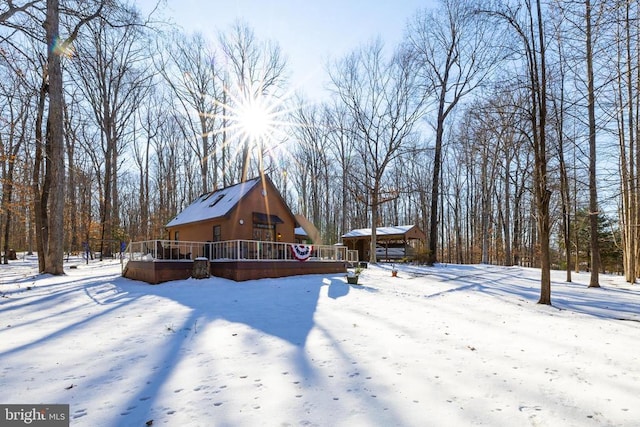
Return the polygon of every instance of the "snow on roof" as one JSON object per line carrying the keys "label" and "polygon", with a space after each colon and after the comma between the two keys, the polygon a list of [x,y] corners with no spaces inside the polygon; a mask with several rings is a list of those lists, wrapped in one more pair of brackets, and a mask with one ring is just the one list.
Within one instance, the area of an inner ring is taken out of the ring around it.
{"label": "snow on roof", "polygon": [[253,188],[260,182],[260,177],[228,187],[208,193],[203,194],[168,223],[165,227],[171,227],[224,216]]}
{"label": "snow on roof", "polygon": [[[404,234],[415,226],[413,225],[406,225],[402,226],[376,227],[376,236],[395,235],[399,235]],[[372,232],[372,228],[363,228],[361,229],[355,229],[343,235],[342,234],[342,238],[365,237],[371,236]]]}

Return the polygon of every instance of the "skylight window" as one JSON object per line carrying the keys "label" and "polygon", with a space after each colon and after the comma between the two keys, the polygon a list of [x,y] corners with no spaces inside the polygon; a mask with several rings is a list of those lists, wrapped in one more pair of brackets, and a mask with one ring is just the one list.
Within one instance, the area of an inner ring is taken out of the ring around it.
{"label": "skylight window", "polygon": [[221,194],[217,196],[212,203],[209,204],[209,207],[212,207],[216,205],[224,196],[224,194]]}

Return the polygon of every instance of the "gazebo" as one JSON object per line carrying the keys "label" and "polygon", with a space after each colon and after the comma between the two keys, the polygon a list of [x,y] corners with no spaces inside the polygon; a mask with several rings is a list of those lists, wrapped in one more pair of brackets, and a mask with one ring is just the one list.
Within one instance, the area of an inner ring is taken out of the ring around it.
{"label": "gazebo", "polygon": [[[396,226],[380,227],[376,228],[376,258],[379,260],[395,260],[412,259],[416,254],[419,249],[423,247],[426,239],[425,233],[416,225],[405,225],[401,226]],[[371,228],[353,229],[342,236],[342,242],[350,250],[357,250],[361,260],[369,260],[372,232]]]}

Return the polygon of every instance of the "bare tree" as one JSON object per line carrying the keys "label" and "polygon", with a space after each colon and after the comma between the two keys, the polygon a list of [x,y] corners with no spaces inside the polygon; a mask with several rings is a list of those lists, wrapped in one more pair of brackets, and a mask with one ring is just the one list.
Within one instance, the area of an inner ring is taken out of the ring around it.
{"label": "bare tree", "polygon": [[[511,266],[514,262],[515,242],[523,237],[516,232],[518,205],[516,195],[523,192],[524,185],[517,177],[519,173],[524,175],[524,181],[528,183],[531,177],[526,168],[519,165],[518,155],[524,156],[528,150],[522,141],[527,137],[528,127],[523,126],[523,108],[522,91],[510,84],[509,80],[516,76],[504,74],[505,82],[493,87],[492,94],[467,106],[455,138],[462,146],[463,153],[456,156],[456,163],[453,167],[457,170],[467,169],[467,189],[458,189],[455,194],[472,193],[470,208],[476,213],[480,220],[477,230],[477,238],[472,237],[473,242],[479,242],[481,253],[480,259],[483,263],[496,262]],[[480,208],[474,208],[478,203]]]}
{"label": "bare tree", "polygon": [[470,121],[463,122],[471,136],[466,139],[474,142],[470,143],[471,158],[478,162],[480,174],[479,179],[481,204],[480,208],[481,216],[480,231],[481,243],[481,262],[486,264],[490,262],[489,254],[490,250],[489,246],[493,237],[490,231],[493,216],[500,213],[500,209],[495,210],[492,206],[498,182],[495,178],[498,174],[499,160],[503,157],[498,154],[503,144],[503,135],[509,128],[499,123],[500,118],[490,100],[488,105],[482,106],[478,105],[474,108],[469,108]]}
{"label": "bare tree", "polygon": [[615,46],[615,51],[607,58],[608,62],[615,65],[611,88],[614,112],[617,127],[616,131],[618,140],[621,200],[619,215],[621,226],[624,272],[626,282],[635,283],[640,274],[640,203],[640,71],[638,59],[640,32],[638,25],[639,4],[632,2],[620,2],[615,10],[614,20],[616,24],[612,34],[611,44]]}
{"label": "bare tree", "polygon": [[209,191],[210,178],[214,189],[217,185],[217,162],[216,158],[218,150],[217,140],[220,136],[216,131],[216,122],[223,121],[222,106],[220,102],[222,97],[223,71],[219,64],[213,48],[208,40],[201,34],[195,34],[188,37],[178,33],[173,35],[167,49],[169,61],[160,63],[156,65],[176,97],[177,104],[181,106],[183,111],[184,132],[186,136],[186,141],[194,152],[200,164],[201,191]]}
{"label": "bare tree", "polygon": [[347,232],[350,224],[351,201],[357,199],[350,196],[350,191],[358,191],[349,185],[349,179],[350,173],[357,162],[355,156],[355,148],[353,128],[354,127],[345,105],[338,102],[334,98],[332,103],[325,106],[326,124],[328,128],[328,149],[331,151],[339,166],[338,174],[340,186],[337,192],[339,196],[338,209],[333,209],[340,213],[338,230],[335,237],[338,237]]}
{"label": "bare tree", "polygon": [[[63,264],[64,248],[65,157],[63,116],[64,102],[61,58],[70,53],[70,46],[75,41],[82,26],[99,16],[102,12],[105,0],[84,2],[53,0],[46,0],[44,7],[41,2],[25,2],[19,5],[9,0],[0,12],[0,24],[16,30],[36,40],[46,42],[42,45],[46,50],[46,67],[43,73],[43,89],[48,98],[47,123],[46,138],[36,135],[36,140],[42,143],[46,139],[45,154],[45,174],[41,189],[38,184],[34,184],[34,190],[42,190],[41,194],[36,194],[36,215],[42,223],[36,230],[42,243],[39,247],[39,267],[41,271],[57,275],[64,274]],[[62,18],[67,23],[69,32],[67,38],[62,38],[60,29]],[[34,178],[39,178],[39,168],[42,160],[35,159]],[[39,111],[44,111],[44,99],[41,95],[41,101]],[[41,32],[35,22],[40,23],[44,29],[44,36]]]}
{"label": "bare tree", "polygon": [[296,125],[293,129],[293,133],[296,138],[297,144],[292,148],[293,156],[296,160],[294,167],[299,181],[297,187],[300,194],[300,202],[301,212],[322,231],[323,217],[323,202],[329,192],[325,185],[327,173],[329,151],[325,150],[328,140],[328,130],[323,121],[323,110],[318,105],[305,105],[305,100],[299,100],[300,107],[295,108],[293,120]]}
{"label": "bare tree", "polygon": [[591,264],[591,273],[589,287],[599,287],[600,258],[600,254],[598,234],[598,210],[599,212],[597,193],[596,160],[597,153],[596,148],[595,88],[594,78],[593,61],[592,8],[590,0],[585,0],[585,39],[587,82],[587,102],[589,137],[589,209]]}
{"label": "bare tree", "polygon": [[[272,42],[259,42],[252,29],[244,23],[236,22],[229,31],[220,34],[220,46],[229,64],[229,71],[225,86],[225,91],[229,98],[224,104],[237,109],[250,104],[266,97],[277,97],[286,77],[285,72],[286,62],[282,55],[279,45]],[[250,135],[244,135],[241,130],[237,134],[241,139],[241,155],[242,159],[241,178],[243,182],[247,179],[251,158],[251,150],[256,148],[261,155],[262,151],[259,141],[251,141]],[[225,112],[224,116],[231,115]]]}
{"label": "bare tree", "polygon": [[553,128],[555,133],[557,154],[559,164],[561,205],[562,214],[561,227],[565,252],[566,274],[566,282],[572,282],[571,229],[571,199],[568,169],[566,159],[566,149],[567,139],[565,135],[565,125],[568,107],[567,94],[565,88],[568,78],[566,69],[570,67],[565,52],[567,44],[564,38],[565,29],[563,23],[564,15],[560,9],[555,9],[556,13],[552,13],[553,20],[557,61],[555,78],[550,84],[556,86],[551,99],[552,107]]}
{"label": "bare tree", "polygon": [[418,12],[410,22],[407,35],[407,42],[418,62],[426,94],[434,96],[435,114],[435,141],[429,227],[429,263],[434,264],[437,259],[439,200],[443,143],[447,118],[459,102],[481,84],[497,64],[496,57],[499,52],[490,40],[496,35],[495,28],[488,27],[472,2],[462,2],[454,0],[441,0],[440,8],[433,13],[425,10]]}
{"label": "bare tree", "polygon": [[387,173],[390,165],[394,160],[410,149],[411,135],[423,113],[424,97],[415,96],[416,82],[413,63],[410,56],[400,49],[391,60],[384,60],[384,45],[378,40],[357,50],[344,58],[330,71],[332,83],[336,94],[347,107],[354,124],[357,141],[357,150],[364,165],[362,177],[351,175],[354,184],[366,191],[371,212],[371,222],[372,234],[369,261],[376,263],[376,231],[380,206],[396,197],[398,192],[389,185]]}
{"label": "bare tree", "polygon": [[[45,249],[45,267],[44,272],[56,275],[64,274],[63,265],[64,220],[65,174],[64,151],[63,114],[64,106],[62,72],[60,53],[53,48],[48,48],[47,67],[49,103],[47,123],[47,157],[46,178],[49,182],[49,209],[48,240]],[[59,0],[47,0],[47,11],[44,23],[46,34],[47,46],[60,46],[59,33]]]}
{"label": "bare tree", "polygon": [[98,175],[103,181],[104,190],[100,206],[101,218],[100,255],[110,256],[111,247],[104,243],[113,239],[114,227],[119,227],[118,212],[119,204],[117,175],[119,164],[119,156],[124,148],[129,127],[135,112],[149,87],[150,74],[146,68],[147,52],[140,40],[141,36],[140,29],[135,26],[137,15],[122,9],[121,25],[113,29],[105,20],[96,20],[88,24],[86,29],[87,35],[76,47],[78,60],[72,62],[76,75],[81,83],[80,88],[86,98],[96,126],[100,129],[100,137],[102,157],[97,165],[102,171]]}
{"label": "bare tree", "polygon": [[[74,101],[69,101],[65,106],[64,115],[65,137],[65,142],[67,161],[67,193],[65,210],[68,216],[67,227],[65,227],[66,235],[65,239],[68,243],[67,248],[72,252],[77,252],[80,248],[78,220],[79,215],[77,199],[77,178],[76,155],[75,155],[77,144],[78,134],[80,126],[78,118],[75,117],[76,109],[74,109]],[[73,100],[73,94],[69,97]]]}
{"label": "bare tree", "polygon": [[0,222],[3,226],[1,241],[5,241],[2,247],[3,253],[3,263],[8,264],[10,233],[13,215],[17,209],[13,205],[14,185],[16,166],[20,161],[18,157],[28,138],[28,134],[31,130],[28,124],[29,116],[33,94],[29,87],[25,85],[22,77],[11,68],[5,69],[4,56],[0,60],[0,67],[6,71],[0,79],[0,185],[2,189],[2,195],[0,201]]}
{"label": "bare tree", "polygon": [[152,239],[151,230],[151,217],[150,206],[152,201],[151,196],[151,157],[153,154],[153,142],[158,139],[162,128],[167,124],[168,114],[164,111],[169,101],[159,90],[152,90],[145,99],[143,107],[138,112],[136,123],[139,123],[140,131],[137,127],[134,131],[133,146],[134,159],[139,171],[139,192],[138,196],[139,212],[139,228],[135,235],[147,240]]}
{"label": "bare tree", "polygon": [[551,224],[549,207],[551,199],[551,192],[548,186],[549,177],[547,171],[547,135],[546,131],[547,117],[547,76],[545,35],[541,1],[535,0],[535,5],[527,0],[524,3],[524,10],[514,9],[505,4],[501,10],[488,11],[493,16],[499,17],[514,31],[519,39],[527,70],[527,85],[529,89],[529,115],[532,147],[534,154],[534,180],[535,210],[540,248],[541,278],[541,291],[538,303],[551,305],[551,288],[550,271],[551,267],[550,246]]}
{"label": "bare tree", "polygon": [[29,9],[38,4],[42,0],[37,0],[25,1],[18,4],[13,0],[6,0],[3,5],[0,5],[0,22],[4,22],[9,20],[12,16],[19,13],[28,11]]}

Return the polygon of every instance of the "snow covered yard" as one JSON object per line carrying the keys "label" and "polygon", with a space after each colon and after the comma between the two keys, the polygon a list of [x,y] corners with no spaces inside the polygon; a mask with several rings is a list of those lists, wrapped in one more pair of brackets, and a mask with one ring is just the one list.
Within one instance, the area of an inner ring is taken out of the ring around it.
{"label": "snow covered yard", "polygon": [[632,426],[640,421],[640,287],[625,284],[621,278],[602,276],[603,289],[587,289],[588,275],[574,275],[574,284],[564,283],[564,272],[553,272],[552,307],[536,305],[539,292],[539,270],[514,267],[441,265],[433,268],[400,265],[397,279],[391,277],[389,265],[372,266],[362,273],[359,286],[346,285],[344,277],[315,275],[234,283],[224,279],[186,280],[153,286],[120,277],[120,263],[75,264],[63,278],[35,274],[35,258],[0,266],[0,403],[69,403],[72,426],[143,426],[152,419],[152,425],[183,426],[450,426],[457,425]]}

